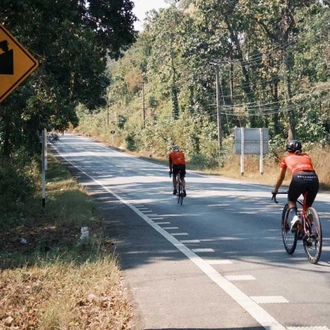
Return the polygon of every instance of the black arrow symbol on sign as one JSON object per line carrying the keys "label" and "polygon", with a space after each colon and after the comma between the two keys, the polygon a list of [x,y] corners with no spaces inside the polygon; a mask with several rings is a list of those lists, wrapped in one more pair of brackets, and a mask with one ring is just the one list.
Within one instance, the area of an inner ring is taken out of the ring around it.
{"label": "black arrow symbol on sign", "polygon": [[8,45],[8,41],[6,40],[2,41],[0,41],[0,49],[5,53],[1,54],[0,55],[0,74],[7,75],[13,75],[14,73],[14,67],[13,54],[13,50],[9,50]]}

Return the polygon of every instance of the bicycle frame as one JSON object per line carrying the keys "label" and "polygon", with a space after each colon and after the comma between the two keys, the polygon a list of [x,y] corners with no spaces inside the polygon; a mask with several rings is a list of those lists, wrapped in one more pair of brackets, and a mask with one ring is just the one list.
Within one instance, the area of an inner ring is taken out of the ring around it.
{"label": "bicycle frame", "polygon": [[[288,204],[285,205],[282,212],[282,237],[285,248],[288,254],[293,254],[296,248],[297,240],[302,240],[305,252],[308,259],[311,263],[316,264],[320,257],[322,249],[322,229],[320,220],[316,211],[313,207],[307,207],[306,200],[307,192],[305,192],[302,199],[298,197],[297,204],[301,207],[297,207],[297,214],[302,222],[298,226],[297,231],[292,233],[288,221],[289,211]],[[278,203],[275,196],[273,196],[275,203]],[[280,194],[287,194],[287,192],[280,192]]]}
{"label": "bicycle frame", "polygon": [[302,224],[298,225],[298,234],[303,235],[307,232],[306,223],[307,211],[307,207],[306,200],[307,194],[306,191],[303,195],[303,199],[297,199],[297,202],[301,207],[300,211],[297,207],[297,213],[301,220]]}

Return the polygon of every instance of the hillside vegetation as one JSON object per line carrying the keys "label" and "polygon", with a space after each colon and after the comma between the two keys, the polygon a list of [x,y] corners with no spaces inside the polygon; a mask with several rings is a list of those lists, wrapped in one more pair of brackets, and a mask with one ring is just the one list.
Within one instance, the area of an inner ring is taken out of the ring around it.
{"label": "hillside vegetation", "polygon": [[[177,144],[186,152],[191,167],[225,173],[235,172],[240,175],[239,158],[233,154],[235,127],[257,128],[264,127],[269,129],[269,153],[265,158],[265,174],[273,171],[284,152],[287,139],[294,138],[301,140],[305,151],[311,152],[323,185],[329,185],[328,171],[324,166],[328,161],[330,122],[330,24],[330,8],[318,1],[281,1],[277,0],[255,1],[233,1],[219,0],[193,1],[185,0],[169,8],[150,12],[145,23],[145,28],[139,35],[137,40],[121,59],[108,62],[109,86],[107,90],[107,105],[93,112],[83,105],[77,107],[79,122],[76,132],[90,135],[117,147],[142,155],[150,155],[154,158],[164,159],[172,145]],[[248,162],[256,164],[245,172],[259,173],[258,159],[248,156]]]}

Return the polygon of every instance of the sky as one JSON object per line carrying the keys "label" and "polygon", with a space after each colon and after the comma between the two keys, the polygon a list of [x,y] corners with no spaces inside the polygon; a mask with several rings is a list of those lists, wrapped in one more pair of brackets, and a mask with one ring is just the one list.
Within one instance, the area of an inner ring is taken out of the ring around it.
{"label": "sky", "polygon": [[145,13],[153,9],[158,10],[161,8],[167,8],[169,5],[164,2],[166,1],[162,0],[133,0],[135,6],[134,7],[133,12],[137,17],[139,20],[134,24],[135,29],[140,31],[142,30],[143,22],[145,17]]}

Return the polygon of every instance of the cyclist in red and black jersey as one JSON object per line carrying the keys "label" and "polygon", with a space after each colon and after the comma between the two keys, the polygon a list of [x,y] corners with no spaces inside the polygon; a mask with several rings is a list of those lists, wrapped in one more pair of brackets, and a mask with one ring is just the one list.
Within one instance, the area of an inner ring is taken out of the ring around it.
{"label": "cyclist in red and black jersey", "polygon": [[186,166],[185,158],[184,154],[180,149],[178,146],[174,146],[172,151],[169,155],[169,164],[170,174],[173,174],[173,180],[172,178],[173,186],[173,195],[177,195],[177,191],[176,187],[177,185],[176,178],[177,174],[180,170],[181,175],[181,179],[183,188],[183,193],[185,197],[186,195],[186,186],[185,182]]}
{"label": "cyclist in red and black jersey", "polygon": [[306,202],[308,207],[312,206],[319,189],[319,182],[317,174],[316,174],[310,157],[307,153],[303,153],[301,143],[297,140],[291,140],[286,147],[288,154],[282,159],[280,167],[281,167],[281,171],[278,177],[274,190],[272,191],[273,195],[276,195],[285,177],[286,171],[288,169],[292,172],[292,178],[288,192],[288,207],[290,211],[289,215],[289,219],[291,226],[291,231],[296,231],[299,222],[299,218],[297,215],[296,201],[301,194],[308,192]]}

